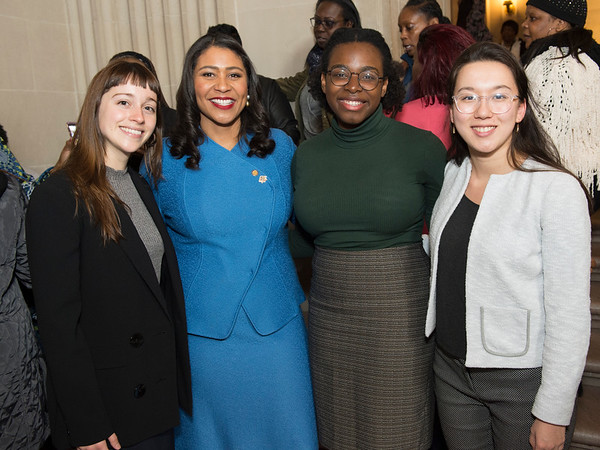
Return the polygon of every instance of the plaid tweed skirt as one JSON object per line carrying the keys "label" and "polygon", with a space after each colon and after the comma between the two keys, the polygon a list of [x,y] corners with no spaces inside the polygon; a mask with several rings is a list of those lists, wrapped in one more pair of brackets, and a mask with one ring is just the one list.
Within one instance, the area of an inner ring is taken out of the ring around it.
{"label": "plaid tweed skirt", "polygon": [[309,300],[309,348],[320,444],[330,450],[343,449],[428,449],[431,444],[433,421],[433,378],[432,365],[434,345],[433,339],[426,339],[424,331],[429,289],[429,260],[420,243],[392,248],[362,251],[345,251],[317,248],[313,258],[313,275]]}

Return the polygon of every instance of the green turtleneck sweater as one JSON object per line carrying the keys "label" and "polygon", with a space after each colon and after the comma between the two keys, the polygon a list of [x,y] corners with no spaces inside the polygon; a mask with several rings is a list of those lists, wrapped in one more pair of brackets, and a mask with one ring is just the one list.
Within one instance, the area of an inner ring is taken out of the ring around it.
{"label": "green turtleneck sweater", "polygon": [[442,142],[431,133],[385,117],[380,108],[358,127],[350,130],[342,129],[334,119],[332,128],[301,144],[296,153],[292,165],[294,192],[294,209],[297,223],[318,246],[332,249],[351,250],[367,250],[387,248],[420,242],[424,219],[428,223],[442,184],[446,157],[446,152]]}

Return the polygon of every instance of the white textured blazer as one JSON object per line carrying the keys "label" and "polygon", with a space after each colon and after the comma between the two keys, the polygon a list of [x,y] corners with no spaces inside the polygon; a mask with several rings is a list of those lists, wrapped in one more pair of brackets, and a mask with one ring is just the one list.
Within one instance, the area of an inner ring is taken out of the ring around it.
{"label": "white textured blazer", "polygon": [[[586,197],[577,180],[568,174],[557,171],[528,159],[523,168],[546,170],[538,172],[513,171],[502,175],[491,175],[473,225],[468,246],[465,286],[466,302],[466,366],[482,368],[525,368],[542,367],[542,381],[532,411],[537,418],[558,425],[569,425],[577,389],[583,372],[590,336],[590,289],[591,229]],[[436,288],[439,242],[442,231],[465,192],[471,173],[471,162],[467,157],[460,167],[451,161],[446,166],[444,183],[433,212],[430,230],[432,267],[431,288],[425,333],[428,337],[436,327]]]}

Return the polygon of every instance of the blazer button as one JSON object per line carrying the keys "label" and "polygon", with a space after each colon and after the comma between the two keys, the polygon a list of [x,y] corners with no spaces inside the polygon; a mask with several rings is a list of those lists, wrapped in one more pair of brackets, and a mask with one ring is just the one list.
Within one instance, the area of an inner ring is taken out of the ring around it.
{"label": "blazer button", "polygon": [[138,384],[134,389],[134,398],[138,399],[144,396],[146,389],[144,384]]}
{"label": "blazer button", "polygon": [[134,348],[138,348],[142,346],[144,342],[144,338],[142,334],[138,333],[134,333],[130,338],[130,345],[134,347]]}

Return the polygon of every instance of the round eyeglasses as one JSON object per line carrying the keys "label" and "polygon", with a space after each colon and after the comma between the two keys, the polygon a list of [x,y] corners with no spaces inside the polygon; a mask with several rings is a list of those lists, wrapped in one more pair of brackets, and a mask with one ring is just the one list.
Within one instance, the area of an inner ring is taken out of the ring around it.
{"label": "round eyeglasses", "polygon": [[312,27],[315,28],[322,25],[324,26],[324,28],[329,30],[333,28],[334,27],[336,23],[341,22],[345,19],[336,20],[328,19],[321,19],[317,17],[312,17],[309,19]]}
{"label": "round eyeglasses", "polygon": [[512,107],[513,102],[519,99],[519,95],[511,95],[503,93],[496,93],[489,96],[480,96],[476,94],[462,94],[452,97],[457,110],[461,113],[466,114],[473,114],[480,106],[482,99],[486,99],[488,107],[493,114],[502,114],[508,112]]}
{"label": "round eyeglasses", "polygon": [[370,70],[364,70],[359,73],[350,71],[348,68],[342,67],[336,67],[326,72],[330,76],[332,83],[336,86],[346,86],[350,81],[353,75],[357,75],[359,86],[366,91],[370,91],[376,88],[381,80],[385,79],[385,77],[380,77],[377,72]]}

